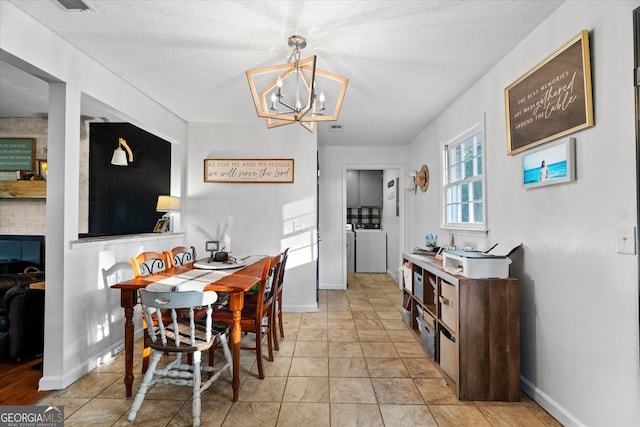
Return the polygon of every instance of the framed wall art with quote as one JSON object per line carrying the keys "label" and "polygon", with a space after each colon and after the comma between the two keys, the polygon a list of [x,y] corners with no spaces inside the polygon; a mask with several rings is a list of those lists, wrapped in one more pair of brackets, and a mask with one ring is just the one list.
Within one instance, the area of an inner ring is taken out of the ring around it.
{"label": "framed wall art with quote", "polygon": [[204,160],[204,182],[233,183],[294,183],[294,159],[250,158],[235,158],[213,159],[209,158]]}
{"label": "framed wall art with quote", "polygon": [[594,125],[589,40],[589,30],[583,31],[511,84],[505,90],[505,105],[507,132],[507,154],[512,155],[544,143]]}

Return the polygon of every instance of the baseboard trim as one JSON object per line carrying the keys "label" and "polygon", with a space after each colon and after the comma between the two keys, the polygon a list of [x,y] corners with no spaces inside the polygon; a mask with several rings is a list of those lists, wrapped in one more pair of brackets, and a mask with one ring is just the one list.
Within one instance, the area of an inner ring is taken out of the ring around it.
{"label": "baseboard trim", "polygon": [[287,305],[283,304],[283,308],[282,311],[285,312],[318,312],[318,306],[316,305]]}
{"label": "baseboard trim", "polygon": [[346,286],[344,284],[340,283],[325,283],[319,285],[319,290],[346,290]]}
{"label": "baseboard trim", "polygon": [[559,422],[564,426],[586,426],[578,420],[570,413],[560,405],[553,399],[524,377],[521,374],[520,378],[522,391],[547,411]]}
{"label": "baseboard trim", "polygon": [[392,270],[387,270],[386,274],[391,277],[394,281],[399,282],[398,275],[393,273]]}
{"label": "baseboard trim", "polygon": [[[66,388],[103,363],[102,361],[110,358],[124,349],[124,338],[109,347],[100,354],[95,355],[73,369],[60,375],[52,375],[44,376],[39,380],[38,387],[38,391],[61,390]],[[143,331],[141,328],[134,332],[134,341],[142,337]]]}

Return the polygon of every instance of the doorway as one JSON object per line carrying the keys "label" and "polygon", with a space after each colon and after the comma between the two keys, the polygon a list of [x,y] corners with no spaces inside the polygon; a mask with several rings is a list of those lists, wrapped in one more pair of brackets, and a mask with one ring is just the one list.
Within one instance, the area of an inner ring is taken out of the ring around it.
{"label": "doorway", "polygon": [[[385,267],[382,272],[398,282],[405,237],[404,205],[405,201],[404,192],[400,191],[404,182],[404,165],[398,164],[344,164],[343,169],[343,221],[345,225],[343,233],[344,283],[348,285],[349,269],[349,254],[355,258],[354,272],[364,272],[358,265],[358,230],[361,231],[361,243],[366,233],[379,231],[385,234]],[[354,171],[375,175],[380,174],[381,186],[381,200],[378,207],[359,207],[353,194],[356,190]],[[366,243],[368,254],[371,250],[370,245]],[[351,239],[351,228],[355,239]],[[372,236],[366,235],[368,241]]]}

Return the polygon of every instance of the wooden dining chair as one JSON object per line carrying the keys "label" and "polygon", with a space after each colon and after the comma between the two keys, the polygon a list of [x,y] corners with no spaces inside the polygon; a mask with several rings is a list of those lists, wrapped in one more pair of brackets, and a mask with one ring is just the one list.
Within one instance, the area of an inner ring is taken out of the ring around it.
{"label": "wooden dining chair", "polygon": [[[170,261],[167,252],[159,252],[147,251],[141,253],[135,257],[131,257],[130,260],[133,272],[135,278],[140,277],[161,272],[171,267]],[[151,351],[145,339],[143,347],[142,370],[143,374],[147,371],[149,364],[149,359]],[[142,321],[144,331],[145,335],[147,331],[147,324],[144,315]]]}
{"label": "wooden dining chair", "polygon": [[[274,300],[273,304],[274,316],[274,326],[272,329],[274,350],[279,351],[279,338],[284,340],[284,332],[282,314],[282,301],[284,277],[289,248],[287,248],[280,254],[281,264],[278,271],[278,275],[275,280],[274,291]],[[279,337],[277,336],[279,331]]]}
{"label": "wooden dining chair", "polygon": [[[149,325],[156,325],[148,329],[145,339],[154,350],[149,367],[132,405],[128,417],[128,421],[134,421],[148,391],[156,383],[191,386],[193,390],[192,399],[193,426],[200,426],[201,402],[201,393],[217,380],[224,371],[228,371],[233,377],[231,353],[227,342],[228,326],[221,330],[214,328],[212,304],[217,300],[217,294],[213,291],[157,292],[141,289],[140,296],[143,313]],[[201,352],[207,350],[211,351],[214,344],[221,346],[227,362],[218,369],[201,365]],[[159,368],[158,364],[163,354],[175,355],[175,359],[165,366]],[[200,307],[206,308],[206,320],[196,319],[196,313]],[[178,314],[178,310],[188,310],[189,316],[181,320]],[[192,363],[187,363],[183,359],[184,354],[191,355]],[[209,378],[202,382],[201,373],[210,374]]]}
{"label": "wooden dining chair", "polygon": [[141,253],[135,257],[131,257],[130,260],[132,266],[134,277],[139,277],[161,272],[171,267],[171,262],[166,252],[157,252],[147,251]]}
{"label": "wooden dining chair", "polygon": [[[252,305],[246,305],[242,310],[240,322],[242,331],[255,334],[255,343],[253,347],[242,346],[241,349],[246,350],[254,350],[256,353],[259,379],[264,379],[264,374],[262,350],[262,345],[265,338],[267,339],[268,347],[268,360],[273,362],[273,343],[272,330],[274,322],[273,313],[274,282],[280,266],[280,255],[271,258],[265,263],[260,283],[256,294],[256,303]],[[234,313],[228,307],[214,311],[214,320],[226,323],[231,326],[234,320],[233,317]]]}
{"label": "wooden dining chair", "polygon": [[180,266],[192,263],[192,262],[196,261],[196,250],[194,246],[177,246],[166,252],[167,255],[170,262],[171,267],[176,266]]}

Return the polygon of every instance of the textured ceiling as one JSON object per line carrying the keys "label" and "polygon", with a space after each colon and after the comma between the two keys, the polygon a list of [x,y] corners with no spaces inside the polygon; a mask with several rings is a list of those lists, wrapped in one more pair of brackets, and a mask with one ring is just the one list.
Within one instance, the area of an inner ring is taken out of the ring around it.
{"label": "textured ceiling", "polygon": [[[562,1],[549,0],[491,1],[476,0],[400,1],[250,1],[88,0],[95,10],[86,12],[67,12],[54,0],[9,0],[16,6],[185,120],[192,122],[249,122],[257,120],[245,75],[246,70],[286,62],[290,52],[286,42],[289,35],[298,34],[307,37],[308,45],[301,56],[318,55],[318,67],[350,79],[339,122],[343,127],[343,132],[328,132],[329,124],[321,124],[318,129],[320,145],[383,145],[406,144],[437,115],[507,53],[525,36],[556,9]],[[9,77],[17,74],[5,64],[0,64],[0,116],[12,116],[14,108],[21,115],[42,115],[46,107],[20,102],[10,88],[15,86]],[[87,112],[83,104],[83,114],[100,117],[100,111]]]}

